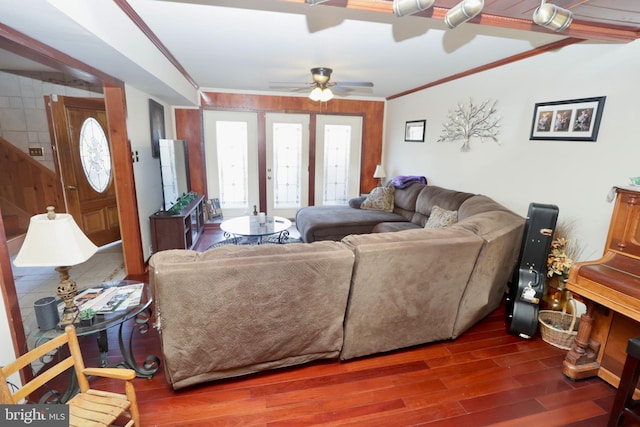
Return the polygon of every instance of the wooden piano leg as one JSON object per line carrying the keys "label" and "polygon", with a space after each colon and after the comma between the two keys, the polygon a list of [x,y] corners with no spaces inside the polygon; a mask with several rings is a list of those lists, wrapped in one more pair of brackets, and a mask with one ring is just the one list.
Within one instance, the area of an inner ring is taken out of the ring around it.
{"label": "wooden piano leg", "polygon": [[580,317],[580,325],[573,345],[571,349],[568,353],[563,363],[562,373],[570,379],[576,380],[594,376],[597,376],[600,366],[597,362],[600,344],[590,339],[593,323],[593,317],[594,303],[590,301],[586,300],[584,302],[587,308],[586,312]]}

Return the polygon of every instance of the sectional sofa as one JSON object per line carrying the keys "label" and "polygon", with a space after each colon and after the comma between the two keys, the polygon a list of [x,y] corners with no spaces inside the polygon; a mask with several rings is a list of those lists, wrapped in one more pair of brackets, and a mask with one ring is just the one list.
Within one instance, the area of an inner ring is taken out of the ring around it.
{"label": "sectional sofa", "polygon": [[[177,389],[201,382],[303,363],[324,358],[349,359],[435,341],[455,338],[498,307],[518,259],[525,219],[485,196],[415,184],[409,188],[397,192],[392,212],[382,212],[384,220],[370,222],[369,209],[344,207],[354,219],[359,213],[369,218],[360,223],[343,220],[344,230],[335,222],[325,229],[308,226],[306,239],[333,236],[339,241],[319,241],[281,245],[225,246],[202,252],[183,250],[162,251],[153,255],[149,263],[150,275],[167,379]],[[457,211],[457,222],[441,228],[424,228],[433,212],[438,208]],[[356,228],[364,231],[360,234],[341,235]],[[328,209],[317,207],[328,217]]]}

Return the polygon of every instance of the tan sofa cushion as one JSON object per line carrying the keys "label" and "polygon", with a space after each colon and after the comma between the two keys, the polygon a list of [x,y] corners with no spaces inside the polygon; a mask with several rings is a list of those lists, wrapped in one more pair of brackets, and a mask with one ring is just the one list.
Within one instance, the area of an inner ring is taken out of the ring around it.
{"label": "tan sofa cushion", "polygon": [[342,241],[354,251],[356,257],[345,324],[344,343],[340,358],[344,360],[356,357],[444,339],[451,338],[460,301],[483,243],[482,239],[467,230],[442,228],[408,230],[396,232],[346,236]]}
{"label": "tan sofa cushion", "polygon": [[202,253],[183,250],[170,250],[154,254],[150,261],[150,275],[167,379],[175,389],[206,381],[302,363],[316,359],[337,357],[342,346],[344,317],[354,256],[344,245],[336,242],[318,242],[310,244],[228,246],[212,249]]}

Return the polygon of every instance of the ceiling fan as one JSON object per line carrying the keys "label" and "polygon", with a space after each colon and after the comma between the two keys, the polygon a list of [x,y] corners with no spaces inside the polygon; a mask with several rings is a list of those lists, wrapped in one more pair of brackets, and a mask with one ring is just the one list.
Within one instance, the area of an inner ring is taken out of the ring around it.
{"label": "ceiling fan", "polygon": [[310,100],[325,102],[333,98],[333,91],[340,95],[345,95],[352,90],[351,87],[373,87],[373,82],[334,82],[330,81],[331,74],[333,69],[325,67],[315,67],[310,69],[312,76],[312,82],[305,83],[287,82],[271,82],[269,87],[276,88],[293,88],[294,91],[299,91],[306,90],[310,88],[312,89],[309,95]]}

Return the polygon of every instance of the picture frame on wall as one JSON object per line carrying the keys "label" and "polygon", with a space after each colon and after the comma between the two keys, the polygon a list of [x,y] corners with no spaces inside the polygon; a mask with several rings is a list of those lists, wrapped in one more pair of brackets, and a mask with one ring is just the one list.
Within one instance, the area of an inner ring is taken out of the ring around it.
{"label": "picture frame on wall", "polygon": [[587,98],[541,103],[535,103],[533,120],[531,129],[530,140],[557,140],[580,141],[596,141],[599,129],[606,97],[599,97]]}
{"label": "picture frame on wall", "polygon": [[151,99],[149,99],[150,135],[151,133],[151,152],[153,158],[159,158],[159,143],[160,139],[165,139],[165,133],[164,110],[163,106]]}
{"label": "picture frame on wall", "polygon": [[405,125],[405,132],[404,141],[413,142],[424,142],[425,134],[426,120],[417,120],[415,121],[407,121]]}

